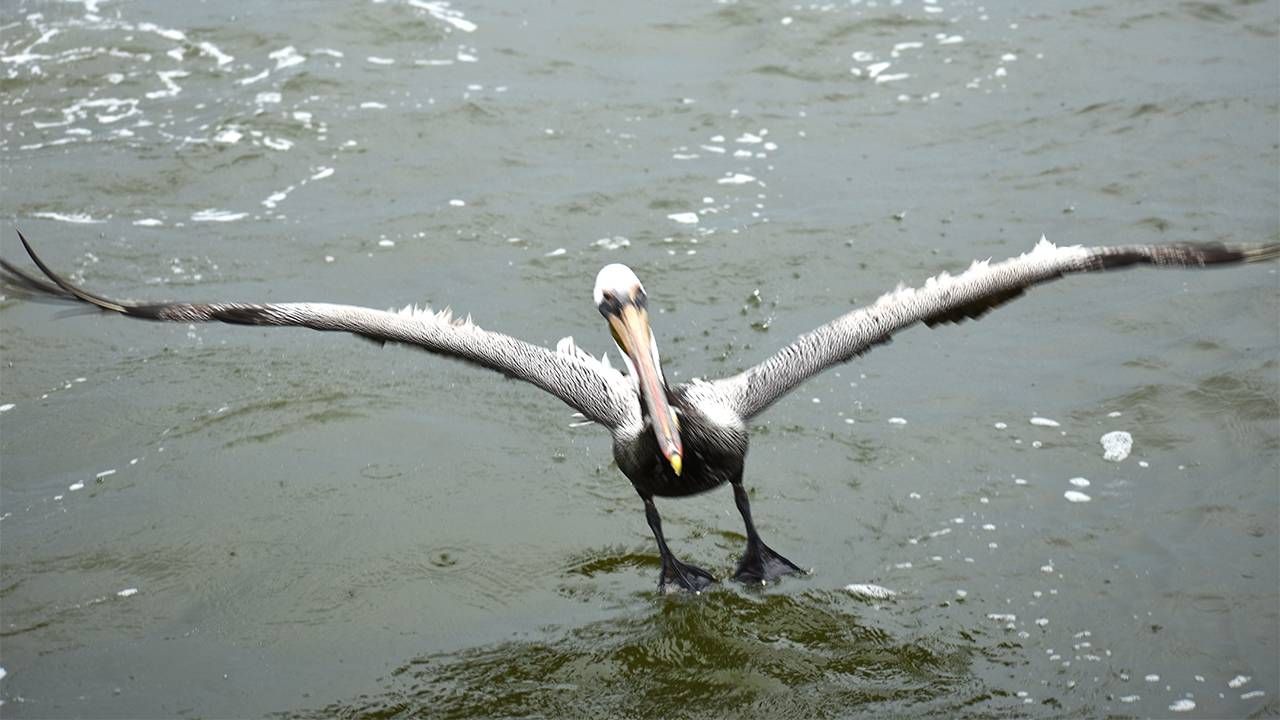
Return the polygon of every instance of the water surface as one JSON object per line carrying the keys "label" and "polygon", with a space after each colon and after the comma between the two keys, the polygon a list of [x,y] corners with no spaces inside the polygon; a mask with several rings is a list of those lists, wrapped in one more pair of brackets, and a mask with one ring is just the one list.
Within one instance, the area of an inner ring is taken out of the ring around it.
{"label": "water surface", "polygon": [[[8,717],[499,717],[1270,716],[1279,714],[1280,640],[1280,286],[1271,267],[1073,278],[1042,288],[977,324],[915,332],[808,383],[757,421],[747,470],[756,517],[768,542],[815,572],[758,592],[728,584],[698,599],[656,595],[657,557],[637,497],[611,462],[608,438],[535,389],[418,352],[303,331],[147,324],[9,296],[0,302],[0,710]],[[324,300],[374,306],[451,305],[486,327],[549,345],[566,334],[598,353],[611,344],[588,293],[600,265],[626,261],[643,277],[671,378],[733,374],[810,328],[903,282],[1026,251],[1042,236],[1063,243],[1279,240],[1277,3],[898,2],[649,4],[444,2],[185,3],[89,1],[7,3],[0,12],[0,188],[5,258],[17,258],[19,226],[55,265],[102,293],[139,299]],[[728,491],[659,504],[676,552],[724,577],[744,543]],[[1129,456],[1109,462],[1100,438],[1121,430],[1133,438]],[[844,589],[857,582],[895,592],[877,600]]]}

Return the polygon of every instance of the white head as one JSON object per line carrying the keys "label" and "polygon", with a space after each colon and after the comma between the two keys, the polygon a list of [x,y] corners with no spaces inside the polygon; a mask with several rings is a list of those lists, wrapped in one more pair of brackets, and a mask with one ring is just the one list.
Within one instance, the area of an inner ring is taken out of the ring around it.
{"label": "white head", "polygon": [[611,264],[604,267],[597,276],[593,297],[600,312],[607,320],[614,338],[631,373],[636,379],[640,393],[646,406],[662,452],[676,474],[680,474],[682,466],[682,448],[677,417],[667,398],[667,389],[661,369],[659,354],[648,322],[647,296],[638,278],[630,268],[621,264]]}
{"label": "white head", "polygon": [[628,266],[616,263],[608,265],[601,269],[597,276],[593,296],[595,304],[600,307],[607,296],[611,296],[615,299],[620,300],[634,296],[638,292],[639,296],[644,296],[644,290],[637,276]]}

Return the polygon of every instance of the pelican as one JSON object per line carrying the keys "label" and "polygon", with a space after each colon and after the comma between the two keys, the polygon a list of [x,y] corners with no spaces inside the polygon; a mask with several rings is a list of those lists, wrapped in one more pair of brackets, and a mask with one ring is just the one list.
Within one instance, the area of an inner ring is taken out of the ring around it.
{"label": "pelican", "polygon": [[901,285],[864,308],[853,310],[802,336],[758,364],[728,378],[669,384],[663,374],[657,342],[649,322],[647,293],[635,273],[625,265],[609,264],[598,273],[592,297],[622,355],[626,373],[578,348],[571,338],[562,339],[555,350],[533,345],[501,333],[484,330],[470,320],[410,305],[399,311],[326,303],[128,302],[109,299],[78,287],[49,268],[19,231],[19,238],[46,281],[0,259],[7,283],[26,291],[84,303],[133,318],[190,323],[215,321],[243,325],[288,326],[349,333],[382,343],[397,343],[456,358],[536,385],[612,433],[614,459],[639,494],[661,558],[660,591],[700,592],[717,580],[707,571],[677,559],[666,542],[654,498],[695,495],[729,483],[746,531],[746,548],[733,577],[740,582],[759,585],[804,570],[765,544],[755,526],[743,481],[749,421],[808,378],[825,369],[849,361],[919,322],[929,327],[976,318],[1024,293],[1027,288],[1070,274],[1139,266],[1197,268],[1280,258],[1280,243],[1241,245],[1215,243],[1094,247],[1058,247],[1043,238],[1031,251],[1003,262],[977,261],[960,275],[938,274],[916,289]]}

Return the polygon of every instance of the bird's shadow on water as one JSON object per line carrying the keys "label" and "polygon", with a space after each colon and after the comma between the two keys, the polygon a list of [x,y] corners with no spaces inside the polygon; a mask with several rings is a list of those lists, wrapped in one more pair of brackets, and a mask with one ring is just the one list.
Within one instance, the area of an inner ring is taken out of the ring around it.
{"label": "bird's shadow on water", "polygon": [[840,590],[814,590],[798,578],[773,589],[749,589],[729,583],[701,595],[660,596],[653,592],[624,594],[614,617],[581,625],[540,631],[537,636],[410,659],[379,680],[380,689],[320,708],[283,712],[283,718],[396,718],[597,717],[620,718],[743,717],[794,718],[861,717],[1022,717],[1035,710],[1055,712],[1053,707],[1029,708],[1012,693],[991,686],[1022,660],[1022,649],[1001,636],[943,621],[947,609],[896,604],[882,606]]}

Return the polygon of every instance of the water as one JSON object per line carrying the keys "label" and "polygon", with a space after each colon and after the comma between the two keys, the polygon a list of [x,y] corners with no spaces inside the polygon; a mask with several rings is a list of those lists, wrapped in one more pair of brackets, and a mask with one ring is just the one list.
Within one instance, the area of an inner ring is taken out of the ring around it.
{"label": "water", "polygon": [[[611,464],[607,437],[537,390],[421,353],[304,331],[148,324],[9,297],[0,303],[0,668],[1,712],[10,717],[782,716],[787,717],[1280,715],[1278,284],[1275,265],[1201,273],[1147,272],[1063,280],[964,327],[916,331],[808,384],[758,420],[747,470],[757,519],[768,543],[815,572],[760,592],[728,584],[698,599],[656,595],[657,555],[635,494]],[[20,256],[11,228],[20,226],[53,264],[105,294],[149,299],[314,299],[388,307],[427,301],[544,345],[570,334],[597,354],[610,344],[588,292],[600,265],[626,261],[644,278],[669,376],[724,375],[750,365],[796,335],[896,285],[1029,249],[1042,233],[1060,244],[1278,239],[1276,3],[1085,3],[847,2],[828,5],[370,2],[292,3],[8,2],[1,18],[3,255]],[[728,491],[659,504],[676,553],[723,576],[731,572],[744,540]],[[1130,433],[1130,455],[1107,461],[1102,436]],[[879,598],[847,585],[873,585],[895,594]]]}

